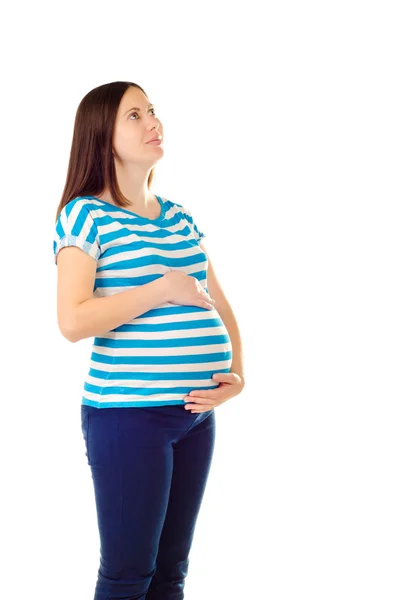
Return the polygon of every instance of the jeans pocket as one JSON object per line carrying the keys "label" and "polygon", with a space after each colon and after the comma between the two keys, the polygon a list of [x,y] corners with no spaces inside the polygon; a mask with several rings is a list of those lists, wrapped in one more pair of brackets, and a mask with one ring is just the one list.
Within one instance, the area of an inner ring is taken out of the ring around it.
{"label": "jeans pocket", "polygon": [[89,449],[88,441],[89,419],[89,413],[87,409],[83,404],[81,407],[81,427],[84,440],[85,441],[86,451],[85,456],[86,454],[88,464],[90,464]]}

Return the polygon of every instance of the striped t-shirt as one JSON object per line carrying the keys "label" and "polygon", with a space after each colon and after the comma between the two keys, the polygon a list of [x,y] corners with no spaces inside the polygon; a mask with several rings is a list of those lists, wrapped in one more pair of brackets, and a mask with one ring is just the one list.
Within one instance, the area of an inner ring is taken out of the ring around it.
{"label": "striped t-shirt", "polygon": [[[192,390],[215,388],[220,384],[212,379],[213,373],[230,372],[232,357],[231,339],[215,307],[211,309],[190,305],[179,305],[167,302],[161,304],[118,327],[94,338],[88,371],[83,388],[82,404],[98,408],[121,407],[136,407],[185,404],[184,398]],[[189,210],[174,202],[156,196],[161,206],[161,215],[155,219],[149,219],[92,196],[81,196],[74,199],[64,206],[57,220],[53,245],[55,264],[59,250],[66,246],[77,246],[97,261],[93,297],[109,296],[153,281],[171,270],[181,270],[198,280],[207,293],[207,256],[199,244],[204,235],[197,227]]]}

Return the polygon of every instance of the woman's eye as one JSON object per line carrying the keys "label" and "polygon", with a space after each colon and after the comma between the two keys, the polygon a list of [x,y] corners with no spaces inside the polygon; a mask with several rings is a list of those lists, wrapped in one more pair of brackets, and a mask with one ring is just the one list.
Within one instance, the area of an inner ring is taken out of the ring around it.
{"label": "woman's eye", "polygon": [[[138,115],[139,118],[139,116],[137,112],[134,112],[129,116]],[[155,109],[153,108],[149,109],[154,112],[155,115]]]}

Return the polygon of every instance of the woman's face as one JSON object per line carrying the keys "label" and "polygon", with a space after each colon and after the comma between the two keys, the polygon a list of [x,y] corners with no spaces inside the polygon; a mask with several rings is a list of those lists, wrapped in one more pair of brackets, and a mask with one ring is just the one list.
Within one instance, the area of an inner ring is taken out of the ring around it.
{"label": "woman's face", "polygon": [[[122,98],[117,113],[113,136],[113,151],[116,157],[123,163],[140,163],[151,166],[157,162],[163,155],[163,127],[156,115],[155,109],[142,91],[138,88],[132,86],[127,89]],[[155,136],[161,137],[161,145],[147,143]]]}

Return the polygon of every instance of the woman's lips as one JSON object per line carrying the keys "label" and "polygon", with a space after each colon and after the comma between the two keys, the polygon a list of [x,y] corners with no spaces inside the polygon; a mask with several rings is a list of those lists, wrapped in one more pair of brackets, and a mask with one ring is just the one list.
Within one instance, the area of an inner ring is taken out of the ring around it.
{"label": "woman's lips", "polygon": [[162,140],[158,139],[154,139],[156,140],[153,140],[147,143],[149,144],[160,145],[162,142]]}

